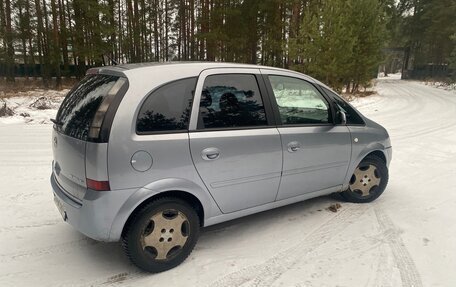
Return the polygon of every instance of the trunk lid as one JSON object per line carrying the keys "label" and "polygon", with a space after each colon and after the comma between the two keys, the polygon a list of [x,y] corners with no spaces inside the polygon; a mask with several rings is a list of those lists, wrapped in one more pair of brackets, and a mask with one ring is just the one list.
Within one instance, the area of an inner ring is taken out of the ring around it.
{"label": "trunk lid", "polygon": [[[127,87],[126,79],[118,76],[103,74],[89,74],[71,90],[65,98],[60,107],[54,122],[53,139],[53,173],[57,182],[65,193],[75,201],[81,202],[87,190],[87,178],[94,180],[107,180],[107,162],[95,160],[99,158],[106,158],[106,148],[93,148],[99,146],[106,147],[113,117],[121,99],[118,95],[122,95]],[[97,166],[94,166],[94,158]],[[89,147],[91,152],[87,153]],[[88,170],[92,174],[87,174]]]}
{"label": "trunk lid", "polygon": [[57,182],[65,193],[71,198],[77,202],[81,202],[87,189],[86,180],[85,155],[86,153],[86,142],[75,138],[70,137],[60,133],[54,129],[53,134],[53,157],[54,155],[53,169],[54,175]]}

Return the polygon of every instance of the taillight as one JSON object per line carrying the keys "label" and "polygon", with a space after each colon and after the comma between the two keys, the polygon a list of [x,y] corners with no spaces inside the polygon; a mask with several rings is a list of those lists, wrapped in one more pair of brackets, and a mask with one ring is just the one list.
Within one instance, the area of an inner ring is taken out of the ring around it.
{"label": "taillight", "polygon": [[93,180],[88,178],[86,179],[87,187],[88,188],[97,191],[109,191],[110,189],[109,181],[101,181]]}
{"label": "taillight", "polygon": [[119,78],[117,81],[109,91],[102,101],[92,121],[88,134],[89,138],[94,139],[98,139],[100,134],[102,124],[106,113],[112,101],[114,100],[115,96],[119,91],[126,81],[126,78]]}

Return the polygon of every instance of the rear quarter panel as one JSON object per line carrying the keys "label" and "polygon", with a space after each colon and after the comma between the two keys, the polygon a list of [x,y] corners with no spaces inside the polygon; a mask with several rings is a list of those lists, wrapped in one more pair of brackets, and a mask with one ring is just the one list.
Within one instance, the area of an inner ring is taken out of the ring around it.
{"label": "rear quarter panel", "polygon": [[[138,189],[122,207],[113,226],[113,232],[126,221],[127,217],[140,203],[154,195],[162,192],[181,189],[194,195],[200,200],[205,211],[205,218],[220,214],[220,211],[208,192],[196,171],[190,153],[188,133],[178,133],[143,135],[136,135],[136,119],[140,108],[149,93],[162,84],[182,78],[195,77],[200,73],[193,68],[187,68],[183,66],[179,66],[177,71],[175,66],[169,65],[144,72],[142,68],[124,72],[129,80],[129,89],[125,95],[118,109],[113,121],[108,147],[108,172],[111,190]],[[136,171],[131,164],[131,158],[136,151],[144,151],[150,154],[153,162],[151,168],[143,172]]]}

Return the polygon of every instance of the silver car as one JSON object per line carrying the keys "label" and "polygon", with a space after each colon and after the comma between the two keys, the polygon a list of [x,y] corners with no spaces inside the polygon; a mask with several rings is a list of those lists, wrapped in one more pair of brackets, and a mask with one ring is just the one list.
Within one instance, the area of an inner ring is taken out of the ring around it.
{"label": "silver car", "polygon": [[392,151],[388,133],[382,126],[366,118],[324,84],[304,74],[282,69],[251,65],[207,62],[201,63],[134,64],[90,69],[85,78],[68,93],[53,121],[53,171],[51,179],[55,202],[64,220],[87,236],[100,241],[121,241],[127,255],[135,265],[149,272],[161,272],[177,266],[190,254],[197,241],[200,228],[315,197],[339,192],[346,201],[361,203],[369,202],[380,196],[387,184]]}

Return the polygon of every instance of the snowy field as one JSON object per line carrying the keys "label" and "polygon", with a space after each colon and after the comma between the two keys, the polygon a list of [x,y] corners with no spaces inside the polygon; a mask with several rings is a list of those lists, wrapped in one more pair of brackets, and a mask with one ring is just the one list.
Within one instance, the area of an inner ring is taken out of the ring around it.
{"label": "snowy field", "polygon": [[19,120],[0,121],[0,282],[1,286],[262,286],[456,286],[456,184],[451,180],[456,180],[456,93],[414,82],[401,81],[392,77],[380,79],[376,87],[379,95],[358,99],[353,102],[365,115],[385,126],[390,133],[393,146],[393,161],[390,167],[390,182],[384,194],[374,203],[362,205],[344,203],[337,214],[325,209],[337,200],[330,197],[322,197],[211,227],[204,230],[194,251],[184,263],[173,270],[155,275],[142,273],[128,262],[119,244],[97,242],[83,236],[62,221],[54,205],[49,180],[51,169],[51,125],[27,123]]}

